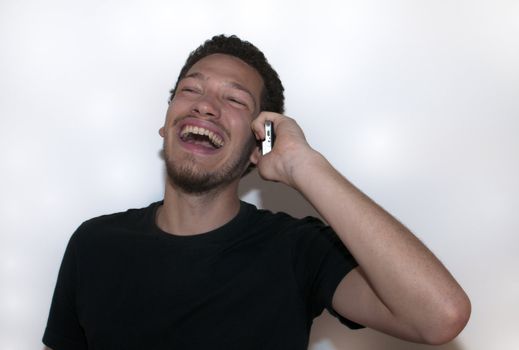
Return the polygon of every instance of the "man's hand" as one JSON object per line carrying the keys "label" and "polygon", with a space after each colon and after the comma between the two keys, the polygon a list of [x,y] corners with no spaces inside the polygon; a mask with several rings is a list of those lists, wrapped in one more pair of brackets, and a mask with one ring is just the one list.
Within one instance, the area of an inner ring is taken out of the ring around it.
{"label": "man's hand", "polygon": [[264,131],[264,125],[265,121],[269,120],[273,122],[276,139],[272,151],[265,156],[261,156],[257,164],[258,170],[261,177],[267,180],[281,182],[298,190],[296,179],[298,173],[302,173],[305,166],[310,162],[317,161],[321,158],[320,154],[311,148],[307,142],[302,130],[294,119],[274,112],[261,112],[259,116],[254,120],[251,126],[255,135],[258,140],[262,140],[265,138]]}

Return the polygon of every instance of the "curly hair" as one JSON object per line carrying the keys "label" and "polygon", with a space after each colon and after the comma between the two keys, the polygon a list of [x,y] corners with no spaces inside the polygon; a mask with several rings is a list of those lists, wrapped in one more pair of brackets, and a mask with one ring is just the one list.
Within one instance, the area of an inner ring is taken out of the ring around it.
{"label": "curly hair", "polygon": [[222,34],[214,37],[206,41],[195,50],[191,52],[179,74],[175,87],[170,92],[170,101],[173,99],[180,80],[182,80],[193,65],[201,59],[212,54],[226,54],[240,59],[255,69],[262,77],[264,84],[260,104],[260,110],[280,113],[284,113],[284,89],[277,73],[268,62],[265,56],[259,49],[249,42],[242,40],[235,35],[227,36]]}

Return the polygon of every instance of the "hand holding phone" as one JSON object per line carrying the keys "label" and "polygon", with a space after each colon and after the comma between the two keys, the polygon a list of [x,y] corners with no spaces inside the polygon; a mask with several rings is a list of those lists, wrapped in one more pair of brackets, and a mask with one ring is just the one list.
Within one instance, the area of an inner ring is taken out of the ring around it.
{"label": "hand holding phone", "polygon": [[264,141],[262,143],[262,154],[265,155],[269,153],[274,145],[275,136],[274,131],[273,123],[271,121],[267,120],[264,125],[265,137]]}

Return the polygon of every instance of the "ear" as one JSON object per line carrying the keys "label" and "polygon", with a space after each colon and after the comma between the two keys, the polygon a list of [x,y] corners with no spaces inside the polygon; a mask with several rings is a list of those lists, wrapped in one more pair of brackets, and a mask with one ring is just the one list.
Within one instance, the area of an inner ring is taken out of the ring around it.
{"label": "ear", "polygon": [[251,154],[249,159],[252,164],[257,165],[261,156],[260,150],[259,147],[254,147],[254,148]]}
{"label": "ear", "polygon": [[159,135],[164,138],[164,134],[165,136],[164,131],[164,126],[160,128],[159,131]]}

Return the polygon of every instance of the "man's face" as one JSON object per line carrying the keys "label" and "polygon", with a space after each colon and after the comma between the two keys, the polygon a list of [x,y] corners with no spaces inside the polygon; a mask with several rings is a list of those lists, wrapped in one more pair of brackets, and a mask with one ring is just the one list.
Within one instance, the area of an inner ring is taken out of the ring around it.
{"label": "man's face", "polygon": [[263,86],[263,80],[257,71],[239,59],[232,56],[221,54],[214,54],[197,61],[178,84],[175,95],[168,108],[165,125],[159,132],[164,138],[164,150],[168,174],[174,185],[189,193],[203,193],[222,187],[239,179],[250,162],[257,160],[256,142],[250,128],[251,121],[260,111],[260,99]]}

